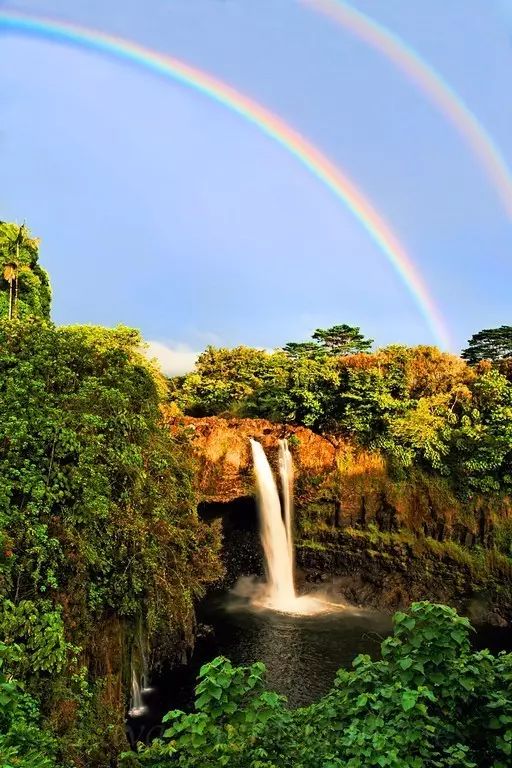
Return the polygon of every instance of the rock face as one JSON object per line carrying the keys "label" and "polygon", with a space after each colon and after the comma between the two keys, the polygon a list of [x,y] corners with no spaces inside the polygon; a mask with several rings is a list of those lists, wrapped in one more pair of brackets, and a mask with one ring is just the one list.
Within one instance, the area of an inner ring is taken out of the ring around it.
{"label": "rock face", "polygon": [[254,494],[250,438],[258,440],[263,446],[271,463],[276,467],[278,443],[279,439],[287,438],[290,443],[298,475],[313,475],[325,477],[335,469],[337,449],[329,440],[305,428],[272,423],[262,419],[243,419],[212,417],[199,418],[181,417],[167,419],[170,429],[184,426],[189,433],[192,447],[198,466],[198,488],[202,502],[229,502]]}
{"label": "rock face", "polygon": [[200,503],[227,503],[255,495],[250,441],[252,437],[262,444],[271,464],[277,470],[279,439],[288,438],[295,466],[295,483],[296,521],[304,536],[314,536],[325,527],[368,529],[375,528],[382,533],[395,533],[406,530],[420,537],[429,537],[440,542],[452,541],[464,547],[494,548],[496,528],[506,519],[512,520],[512,500],[505,499],[498,503],[477,496],[461,505],[443,478],[431,476],[413,469],[399,481],[391,477],[384,458],[376,452],[370,452],[348,442],[316,434],[307,428],[273,423],[262,419],[177,417],[168,412],[167,423],[172,432],[186,429],[197,465],[197,489]]}
{"label": "rock face", "polygon": [[329,538],[331,542],[301,542],[297,548],[297,562],[307,581],[330,587],[350,603],[392,612],[398,609],[406,609],[413,601],[432,600],[450,605],[476,622],[509,628],[512,619],[512,580],[506,572],[493,572],[492,559],[478,573],[468,555],[467,562],[462,562],[455,552],[422,539],[405,541],[391,538],[387,541],[371,542],[372,536],[360,531],[347,532],[333,531]]}

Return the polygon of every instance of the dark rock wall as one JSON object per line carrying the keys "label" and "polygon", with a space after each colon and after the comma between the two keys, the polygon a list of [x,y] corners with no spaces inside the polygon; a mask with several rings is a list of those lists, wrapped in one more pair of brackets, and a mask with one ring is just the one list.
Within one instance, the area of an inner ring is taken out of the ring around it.
{"label": "dark rock wall", "polygon": [[501,561],[493,564],[492,557],[463,561],[458,550],[451,552],[449,548],[427,539],[405,542],[394,540],[377,542],[366,536],[337,533],[335,541],[321,546],[316,542],[299,542],[297,549],[297,565],[304,570],[306,578],[310,582],[331,584],[350,603],[392,611],[406,607],[413,601],[430,600],[451,605],[469,616],[476,622],[487,622],[502,626],[512,621],[512,579],[510,574],[503,573]]}

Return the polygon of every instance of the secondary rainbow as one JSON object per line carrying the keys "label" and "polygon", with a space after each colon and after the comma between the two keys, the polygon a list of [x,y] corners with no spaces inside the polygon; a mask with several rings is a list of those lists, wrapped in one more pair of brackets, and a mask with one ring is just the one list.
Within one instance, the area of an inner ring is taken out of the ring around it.
{"label": "secondary rainbow", "polygon": [[508,215],[512,219],[512,174],[503,156],[490,135],[462,99],[434,68],[400,38],[385,27],[341,0],[301,0],[302,3],[321,13],[344,28],[391,60],[402,72],[422,90],[456,128],[477,159],[497,192]]}
{"label": "secondary rainbow", "polygon": [[300,161],[309,171],[329,188],[352,212],[399,274],[415,300],[435,339],[443,348],[450,348],[450,338],[443,319],[421,276],[402,245],[384,220],[350,179],[318,149],[280,118],[254,101],[218,79],[178,59],[153,51],[127,40],[67,22],[2,10],[0,14],[0,28],[16,33],[80,47],[128,62],[192,88],[218,102],[254,125],[265,134],[277,142]]}

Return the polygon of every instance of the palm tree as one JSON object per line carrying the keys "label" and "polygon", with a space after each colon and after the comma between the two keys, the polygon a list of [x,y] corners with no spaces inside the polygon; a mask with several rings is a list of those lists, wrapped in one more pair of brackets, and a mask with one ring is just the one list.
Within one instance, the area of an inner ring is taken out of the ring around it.
{"label": "palm tree", "polygon": [[24,223],[20,226],[16,224],[10,224],[0,220],[0,280],[4,279],[9,285],[9,318],[11,319],[17,316],[19,304],[18,299],[18,292],[24,292],[23,276],[26,271],[37,269],[38,281],[41,273],[44,285],[43,290],[48,290],[46,299],[49,303],[49,292],[46,275],[37,267],[38,239],[31,237],[29,231]]}
{"label": "palm tree", "polygon": [[3,278],[9,285],[9,311],[8,316],[10,320],[13,317],[15,310],[17,294],[17,287],[18,269],[17,264],[11,262],[4,265],[3,272]]}
{"label": "palm tree", "polygon": [[20,246],[23,247],[27,238],[27,230],[25,224],[22,224],[18,230],[17,236],[12,240],[7,240],[7,254],[16,253],[16,260],[5,264],[3,268],[3,278],[9,285],[9,310],[8,315],[9,319],[15,318],[18,298],[18,271]]}

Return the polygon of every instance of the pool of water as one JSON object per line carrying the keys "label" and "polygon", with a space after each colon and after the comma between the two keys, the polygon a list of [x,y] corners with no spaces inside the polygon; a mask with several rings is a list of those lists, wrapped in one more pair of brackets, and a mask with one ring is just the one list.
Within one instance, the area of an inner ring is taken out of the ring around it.
{"label": "pool of water", "polygon": [[[193,655],[188,664],[154,680],[154,690],[147,698],[148,711],[146,716],[129,721],[128,728],[131,739],[148,741],[161,732],[161,716],[171,709],[193,710],[194,688],[200,667],[218,655],[224,655],[236,665],[244,665],[263,660],[267,669],[267,688],[285,695],[292,707],[307,705],[328,691],[332,684],[337,670],[341,667],[350,667],[355,657],[362,652],[374,658],[379,658],[381,641],[391,633],[391,616],[375,611],[345,607],[311,616],[291,615],[253,608],[248,601],[227,593],[207,599],[200,608],[198,614],[201,630]],[[488,647],[493,651],[512,650],[512,632],[510,628],[481,627],[475,635],[474,643],[476,647]]]}
{"label": "pool of water", "polygon": [[228,593],[208,599],[199,609],[200,635],[189,663],[155,679],[153,691],[146,697],[147,716],[131,719],[127,725],[131,741],[149,740],[160,733],[161,716],[171,709],[193,710],[195,682],[201,665],[219,655],[227,656],[235,665],[244,665],[263,660],[267,669],[267,688],[287,696],[290,706],[306,705],[326,692],[332,685],[337,669],[350,666],[357,653],[369,653],[374,659],[379,656],[381,640],[389,634],[391,627],[391,617],[376,612],[342,608],[311,616],[290,615],[252,608],[248,601]]}
{"label": "pool of water", "polygon": [[265,663],[267,670],[267,687],[287,696],[290,706],[306,705],[329,690],[338,668],[350,666],[357,653],[367,653],[376,658],[379,654],[381,641],[392,630],[390,617],[376,612],[364,611],[346,607],[314,615],[290,615],[267,610],[255,610],[241,600],[235,600],[229,596],[220,596],[206,605],[200,618],[214,629],[208,650],[213,656],[223,654],[235,664],[247,664],[259,660]]}

